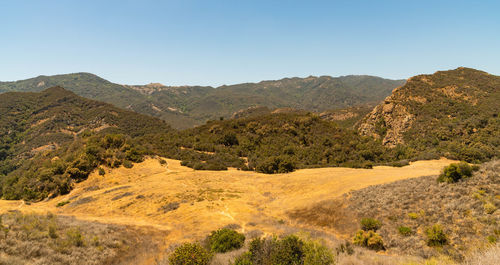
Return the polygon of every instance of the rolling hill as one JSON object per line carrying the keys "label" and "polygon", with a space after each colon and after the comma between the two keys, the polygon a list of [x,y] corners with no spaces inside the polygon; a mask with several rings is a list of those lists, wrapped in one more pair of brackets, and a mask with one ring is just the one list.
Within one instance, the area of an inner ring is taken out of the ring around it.
{"label": "rolling hill", "polygon": [[202,124],[208,120],[213,120],[221,117],[228,118],[234,113],[240,110],[258,106],[273,109],[286,107],[317,112],[366,104],[376,104],[391,93],[393,89],[403,84],[404,80],[391,80],[370,76],[346,76],[335,78],[327,76],[300,78],[289,78],[273,81],[264,81],[257,83],[247,83],[227,86],[213,87],[190,86],[174,87],[157,84],[152,84],[141,86],[132,86],[115,84],[90,73],[75,73],[63,75],[44,76],[13,82],[0,82],[0,93],[16,91],[25,92],[37,92],[53,86],[61,86],[75,93],[80,96],[110,103],[116,106],[163,119],[174,127],[183,129]]}
{"label": "rolling hill", "polygon": [[68,192],[73,180],[78,181],[85,178],[95,168],[100,164],[119,165],[127,161],[140,161],[143,150],[139,146],[135,146],[131,139],[150,134],[159,133],[166,134],[173,131],[164,121],[130,111],[120,109],[108,104],[80,97],[60,87],[53,87],[40,92],[11,92],[0,95],[0,177],[1,195],[5,198],[14,198],[39,199],[50,195]]}
{"label": "rolling hill", "polygon": [[397,89],[361,121],[358,131],[363,135],[369,135],[381,139],[385,146],[399,148],[401,153],[410,157],[417,156],[424,158],[442,156],[472,162],[484,161],[500,155],[500,103],[500,77],[469,68],[459,68],[449,71],[440,71],[430,75],[420,75],[410,78],[405,85]]}

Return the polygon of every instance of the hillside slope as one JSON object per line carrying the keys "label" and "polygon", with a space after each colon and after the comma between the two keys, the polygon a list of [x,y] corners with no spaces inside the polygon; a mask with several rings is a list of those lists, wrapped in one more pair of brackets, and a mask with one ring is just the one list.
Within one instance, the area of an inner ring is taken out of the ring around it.
{"label": "hillside slope", "polygon": [[[289,212],[290,217],[302,223],[341,231],[354,235],[359,228],[359,221],[363,218],[375,218],[381,222],[381,228],[377,231],[382,237],[386,248],[392,253],[418,255],[426,258],[431,256],[448,255],[460,261],[474,249],[488,247],[488,243],[496,243],[500,236],[500,231],[498,225],[500,221],[500,161],[494,160],[487,163],[482,164],[480,170],[475,172],[473,176],[452,184],[437,183],[437,176],[430,175],[417,178],[407,179],[385,184],[372,186],[350,192],[338,198],[332,197],[319,203]],[[447,237],[447,243],[440,247],[428,246],[426,230],[437,223],[441,225]],[[401,233],[399,227],[406,227],[407,232]]]}
{"label": "hillside slope", "polygon": [[147,89],[143,86],[132,87],[147,94],[156,99],[158,103],[166,103],[180,112],[188,114],[199,122],[225,117],[227,118],[237,111],[257,106],[266,107],[272,109],[286,107],[318,112],[330,109],[342,108],[369,103],[377,103],[391,93],[393,89],[403,84],[403,80],[391,80],[370,76],[347,76],[335,78],[327,76],[311,77],[304,78],[287,78],[278,80],[239,84],[214,88],[208,87],[168,87],[156,85]]}
{"label": "hillside slope", "polygon": [[327,76],[302,78],[286,78],[281,80],[223,86],[217,88],[196,86],[171,87],[158,84],[151,84],[143,86],[131,86],[115,84],[90,73],[76,73],[63,75],[44,76],[13,82],[0,82],[0,93],[16,91],[27,92],[37,92],[53,86],[61,86],[83,97],[111,103],[116,106],[163,119],[176,128],[187,128],[202,124],[208,120],[218,119],[222,117],[229,118],[234,112],[251,107],[260,106],[273,109],[287,107],[312,111],[321,111],[369,103],[375,104],[390,94],[393,89],[403,84],[403,80],[391,80],[370,76],[347,76],[335,78]]}
{"label": "hillside slope", "polygon": [[322,119],[316,114],[303,111],[284,110],[277,113],[272,113],[229,120],[208,122],[204,125],[182,131],[178,140],[179,144],[185,148],[193,149],[199,152],[214,154],[214,160],[208,161],[186,161],[185,165],[198,169],[203,169],[212,164],[239,168],[267,173],[280,173],[292,171],[298,168],[304,168],[334,166],[355,167],[369,167],[373,165],[386,163],[395,160],[392,150],[384,147],[377,141],[369,137],[359,136],[355,130],[339,126],[334,122]]}
{"label": "hillside slope", "polygon": [[98,76],[88,73],[74,73],[68,74],[49,76],[40,76],[33,78],[12,82],[0,82],[0,93],[7,92],[39,92],[54,86],[59,86],[73,92],[79,96],[109,103],[121,108],[131,110],[140,113],[145,114],[165,120],[177,128],[179,124],[185,124],[187,127],[194,126],[193,120],[186,115],[173,111],[168,110],[166,106],[163,111],[156,107],[154,101],[147,96],[129,87],[110,82]]}
{"label": "hillside slope", "polygon": [[2,188],[0,195],[6,198],[38,198],[54,193],[63,193],[68,191],[71,179],[78,180],[83,178],[100,163],[120,163],[126,160],[140,160],[139,147],[135,148],[130,139],[148,134],[173,132],[171,128],[162,120],[117,108],[109,104],[82,98],[60,87],[53,87],[38,93],[34,92],[25,93],[11,92],[0,95],[0,184]]}
{"label": "hillside slope", "polygon": [[359,127],[359,132],[363,135],[369,135],[382,139],[384,145],[391,147],[404,145],[401,152],[409,156],[417,154],[426,157],[435,157],[440,155],[472,162],[483,161],[500,155],[500,103],[500,77],[476,70],[467,68],[459,68],[454,70],[437,72],[431,75],[421,75],[410,78],[405,85],[397,89],[370,113],[364,118]]}

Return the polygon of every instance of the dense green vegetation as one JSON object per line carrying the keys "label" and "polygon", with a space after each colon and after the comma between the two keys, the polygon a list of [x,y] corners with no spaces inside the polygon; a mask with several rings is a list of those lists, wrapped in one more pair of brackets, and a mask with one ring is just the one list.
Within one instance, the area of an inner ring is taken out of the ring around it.
{"label": "dense green vegetation", "polygon": [[97,76],[86,73],[76,73],[67,75],[43,76],[15,82],[0,82],[0,93],[9,91],[34,92],[41,91],[52,86],[61,86],[83,97],[94,99],[110,103],[116,106],[163,119],[176,128],[187,128],[202,124],[208,120],[218,119],[222,117],[229,118],[234,112],[254,106],[261,106],[273,109],[287,107],[316,111],[353,106],[371,102],[375,104],[391,93],[392,89],[403,84],[403,80],[390,80],[369,76],[349,76],[334,78],[328,76],[301,78],[290,78],[274,81],[265,81],[258,83],[248,83],[214,88],[195,86],[169,87],[158,84],[152,84],[144,86],[129,86],[112,83]]}
{"label": "dense green vegetation", "polygon": [[50,196],[68,193],[73,182],[85,179],[89,173],[100,165],[116,167],[124,163],[139,162],[148,151],[135,143],[139,137],[153,134],[173,132],[171,128],[162,121],[132,112],[122,110],[107,104],[81,98],[59,87],[55,87],[40,93],[7,93],[0,96],[0,167],[0,196],[6,199],[17,199],[38,200]]}
{"label": "dense green vegetation", "polygon": [[360,220],[362,229],[357,232],[353,239],[353,243],[356,245],[368,248],[376,251],[385,249],[382,238],[379,234],[375,233],[381,226],[381,222],[375,219],[371,218],[364,218]]}
{"label": "dense green vegetation", "polygon": [[375,219],[371,218],[363,218],[361,221],[361,225],[363,230],[365,231],[374,230],[372,231],[377,231],[381,226],[381,222]]}
{"label": "dense green vegetation", "polygon": [[[223,121],[212,121],[202,126],[184,131],[175,131],[161,120],[116,108],[108,104],[82,98],[58,86],[39,93],[7,93],[0,96],[0,196],[6,199],[40,200],[46,197],[69,193],[73,183],[86,179],[91,172],[101,166],[112,167],[132,167],[134,162],[141,162],[144,155],[158,155],[181,160],[184,165],[197,169],[224,170],[231,167],[268,173],[280,173],[293,171],[297,168],[328,166],[370,167],[374,164],[391,160],[392,153],[371,138],[358,136],[355,131],[338,127],[335,123],[320,119],[317,115],[306,112],[288,112]],[[101,169],[99,174],[106,174]]]}
{"label": "dense green vegetation", "polygon": [[[239,265],[328,265],[335,264],[334,256],[330,249],[321,241],[308,238],[302,238],[292,234],[281,238],[275,236],[269,237],[258,237],[250,241],[245,252],[240,252],[230,264]],[[219,263],[211,261],[217,253],[222,253],[243,248],[246,236],[230,229],[219,229],[211,233],[208,237],[208,244],[205,246],[197,242],[191,243],[185,243],[177,247],[169,256],[169,264],[198,265]],[[214,242],[216,242],[216,246],[223,246],[223,249],[214,248]],[[228,248],[231,244],[233,246]]]}
{"label": "dense green vegetation", "polygon": [[203,248],[199,243],[185,243],[180,246],[176,248],[174,252],[170,255],[169,260],[169,264],[176,265],[208,265],[212,257],[211,253]]}
{"label": "dense green vegetation", "polygon": [[[180,132],[180,144],[184,147],[206,153],[207,152],[213,153],[213,159],[205,162],[195,160],[185,161],[186,165],[196,168],[208,167],[212,163],[218,163],[226,167],[229,166],[266,173],[279,173],[290,172],[297,168],[305,168],[325,166],[369,167],[393,159],[393,152],[386,148],[382,147],[380,143],[369,137],[361,137],[353,130],[341,128],[334,123],[320,119],[317,115],[305,112],[293,112],[289,113],[281,113],[224,121],[212,121],[202,126]],[[244,163],[247,158],[248,164]]]}
{"label": "dense green vegetation", "polygon": [[426,229],[427,241],[428,246],[441,246],[447,243],[448,239],[442,228],[440,224],[436,224]]}
{"label": "dense green vegetation", "polygon": [[359,230],[356,234],[352,242],[356,245],[368,248],[376,251],[385,249],[383,243],[383,241],[380,235],[375,232],[371,230],[367,231],[361,230]]}
{"label": "dense green vegetation", "polygon": [[226,228],[224,228],[212,232],[208,239],[211,251],[219,253],[224,253],[233,250],[241,248],[243,245],[245,240],[245,236],[243,234],[239,233],[234,230]]}
{"label": "dense green vegetation", "polygon": [[453,183],[458,181],[462,179],[462,178],[471,177],[473,172],[473,167],[471,167],[468,163],[464,162],[459,162],[461,163],[453,163],[443,169],[443,171],[440,175],[437,180],[440,182],[444,182]]}
{"label": "dense green vegetation", "polygon": [[257,238],[251,241],[250,244],[249,250],[241,255],[235,260],[234,265],[318,265],[327,265],[334,264],[334,257],[330,250],[320,243],[312,240],[304,240],[294,235],[290,235],[279,239],[275,237],[261,238]]}
{"label": "dense green vegetation", "polygon": [[[404,108],[411,116],[408,129],[403,130],[402,139],[405,144],[399,146],[402,156],[409,158],[417,157],[428,158],[443,156],[454,159],[475,163],[482,162],[500,156],[500,77],[476,70],[467,68],[459,68],[454,70],[437,72],[432,75],[424,75],[413,77],[402,87],[394,92],[391,98],[382,104],[375,116],[369,117],[363,122],[374,125],[375,133],[383,138],[399,123],[387,121],[399,121],[407,117],[397,110]],[[390,112],[382,107],[393,105]]]}

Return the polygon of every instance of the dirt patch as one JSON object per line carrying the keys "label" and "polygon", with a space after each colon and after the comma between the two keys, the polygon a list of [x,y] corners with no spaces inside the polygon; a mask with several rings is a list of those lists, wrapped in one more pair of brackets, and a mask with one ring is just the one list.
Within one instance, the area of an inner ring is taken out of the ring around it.
{"label": "dirt patch", "polygon": [[69,206],[75,207],[80,205],[89,203],[95,201],[96,199],[92,197],[84,197],[82,198],[70,203]]}
{"label": "dirt patch", "polygon": [[178,202],[173,202],[162,206],[157,210],[159,211],[163,211],[161,212],[165,213],[176,210],[180,207],[180,203]]}
{"label": "dirt patch", "polygon": [[131,196],[134,194],[131,192],[127,192],[123,193],[112,198],[111,200],[113,201],[118,200],[125,197]]}
{"label": "dirt patch", "polygon": [[356,215],[349,209],[347,209],[347,204],[344,197],[340,198],[324,201],[308,207],[299,209],[292,210],[287,213],[290,218],[300,223],[332,229],[338,234],[350,236],[352,234],[357,230],[358,226],[356,222]]}
{"label": "dirt patch", "polygon": [[113,192],[119,190],[130,188],[132,186],[122,186],[114,188],[113,188],[109,190],[104,191],[103,194],[105,194]]}

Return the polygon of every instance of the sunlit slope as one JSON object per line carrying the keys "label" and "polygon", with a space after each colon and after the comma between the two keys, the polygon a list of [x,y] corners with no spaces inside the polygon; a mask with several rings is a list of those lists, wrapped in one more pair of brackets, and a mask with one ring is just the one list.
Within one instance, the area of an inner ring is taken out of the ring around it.
{"label": "sunlit slope", "polygon": [[[130,169],[122,168],[108,170],[104,176],[94,173],[85,181],[78,184],[70,194],[42,202],[26,205],[19,201],[0,201],[0,211],[16,209],[24,211],[51,211],[58,214],[73,215],[81,219],[120,224],[153,226],[159,229],[170,231],[168,241],[173,242],[200,238],[213,230],[229,224],[238,224],[246,231],[258,229],[268,233],[279,233],[277,223],[289,222],[286,217],[287,211],[341,195],[351,190],[359,189],[372,185],[390,182],[402,179],[438,174],[442,167],[452,162],[446,159],[415,162],[408,166],[398,168],[388,167],[376,167],[372,169],[334,168],[303,169],[292,173],[271,175],[236,170],[222,171],[197,171],[181,166],[178,160],[166,160],[167,164],[161,164],[159,159],[150,158]],[[56,203],[67,202],[64,206],[56,207]]]}

